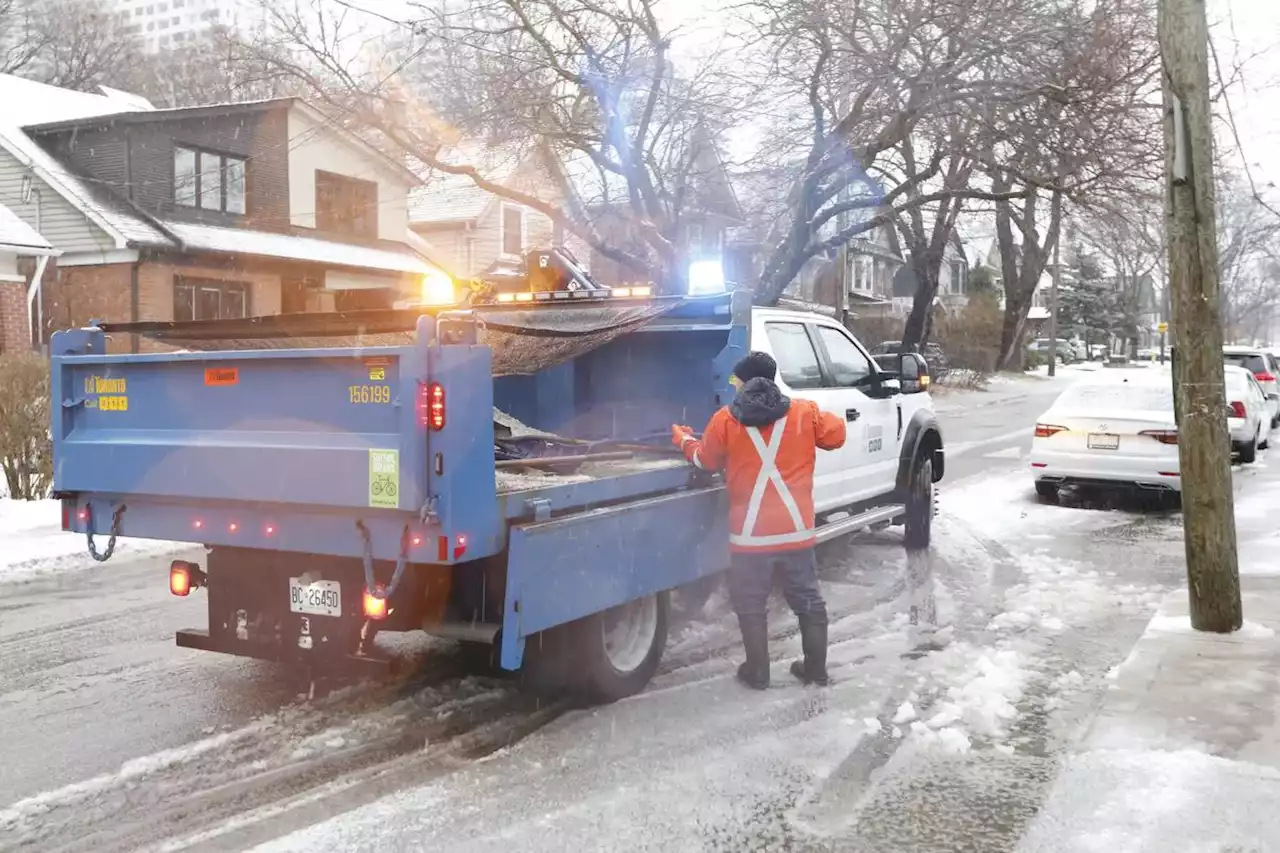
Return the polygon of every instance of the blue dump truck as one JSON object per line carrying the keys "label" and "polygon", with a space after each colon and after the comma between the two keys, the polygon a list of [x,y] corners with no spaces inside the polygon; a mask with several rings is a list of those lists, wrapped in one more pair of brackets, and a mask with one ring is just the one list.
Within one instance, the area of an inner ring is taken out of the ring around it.
{"label": "blue dump truck", "polygon": [[414,308],[171,323],[95,324],[54,334],[51,344],[55,494],[63,503],[63,528],[86,535],[95,558],[109,558],[117,536],[204,543],[207,564],[175,560],[168,581],[175,596],[205,589],[209,627],[177,633],[180,646],[290,663],[308,669],[389,666],[390,658],[372,643],[377,632],[417,630],[492,647],[503,670],[547,668],[584,695],[606,702],[644,689],[664,653],[671,593],[728,567],[727,522],[720,480],[688,465],[669,442],[671,423],[701,425],[731,397],[730,368],[752,346],[776,354],[785,391],[840,413],[850,425],[846,448],[820,457],[815,489],[821,541],[873,525],[905,524],[908,544],[928,545],[935,483],[943,476],[943,438],[929,406],[927,366],[912,353],[878,365],[842,326],[823,316],[752,307],[746,293],[650,298],[646,288],[504,294],[493,304],[466,309]]}

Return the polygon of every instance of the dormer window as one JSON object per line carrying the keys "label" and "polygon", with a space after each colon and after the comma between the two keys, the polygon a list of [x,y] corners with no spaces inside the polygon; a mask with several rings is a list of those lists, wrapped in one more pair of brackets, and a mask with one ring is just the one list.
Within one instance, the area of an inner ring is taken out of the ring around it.
{"label": "dormer window", "polygon": [[179,206],[242,215],[246,209],[245,189],[246,163],[245,159],[183,146],[174,146],[174,203]]}

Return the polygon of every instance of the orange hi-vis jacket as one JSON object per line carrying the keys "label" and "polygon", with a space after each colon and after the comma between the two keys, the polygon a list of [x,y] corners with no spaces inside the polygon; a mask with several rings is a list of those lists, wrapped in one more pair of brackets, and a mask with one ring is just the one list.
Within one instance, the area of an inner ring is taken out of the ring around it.
{"label": "orange hi-vis jacket", "polygon": [[685,433],[681,444],[687,459],[702,470],[724,471],[729,499],[730,549],[737,552],[789,551],[812,547],[815,543],[813,490],[816,450],[834,450],[845,444],[846,423],[835,415],[821,410],[813,401],[792,399],[786,415],[771,424],[758,427],[741,424],[726,405],[712,416],[700,441]]}

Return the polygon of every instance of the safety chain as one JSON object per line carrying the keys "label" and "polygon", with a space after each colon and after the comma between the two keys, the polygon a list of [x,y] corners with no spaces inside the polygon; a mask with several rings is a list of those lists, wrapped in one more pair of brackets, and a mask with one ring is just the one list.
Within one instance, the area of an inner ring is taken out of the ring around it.
{"label": "safety chain", "polygon": [[356,519],[356,525],[363,541],[363,564],[366,588],[373,597],[382,600],[389,599],[400,583],[406,566],[410,544],[410,534],[409,525],[405,525],[402,534],[400,551],[391,581],[382,593],[375,583],[373,565],[373,548],[370,532],[362,520]]}
{"label": "safety chain", "polygon": [[88,552],[93,559],[98,562],[104,562],[110,559],[114,552],[121,527],[122,518],[127,508],[125,504],[121,504],[114,510],[109,538],[105,551],[99,554],[96,548],[94,540],[94,526],[92,504],[86,504],[87,540]]}

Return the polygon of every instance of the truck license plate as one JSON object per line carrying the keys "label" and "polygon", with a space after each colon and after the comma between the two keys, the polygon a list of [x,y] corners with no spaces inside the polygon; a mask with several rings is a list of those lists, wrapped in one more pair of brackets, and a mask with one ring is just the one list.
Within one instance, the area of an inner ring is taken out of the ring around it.
{"label": "truck license plate", "polygon": [[341,605],[341,586],[339,582],[323,580],[307,584],[298,578],[290,578],[290,608],[292,612],[312,615],[333,616],[340,616],[342,612]]}
{"label": "truck license plate", "polygon": [[1110,434],[1089,434],[1087,437],[1087,447],[1090,449],[1113,450],[1118,449],[1120,435]]}

